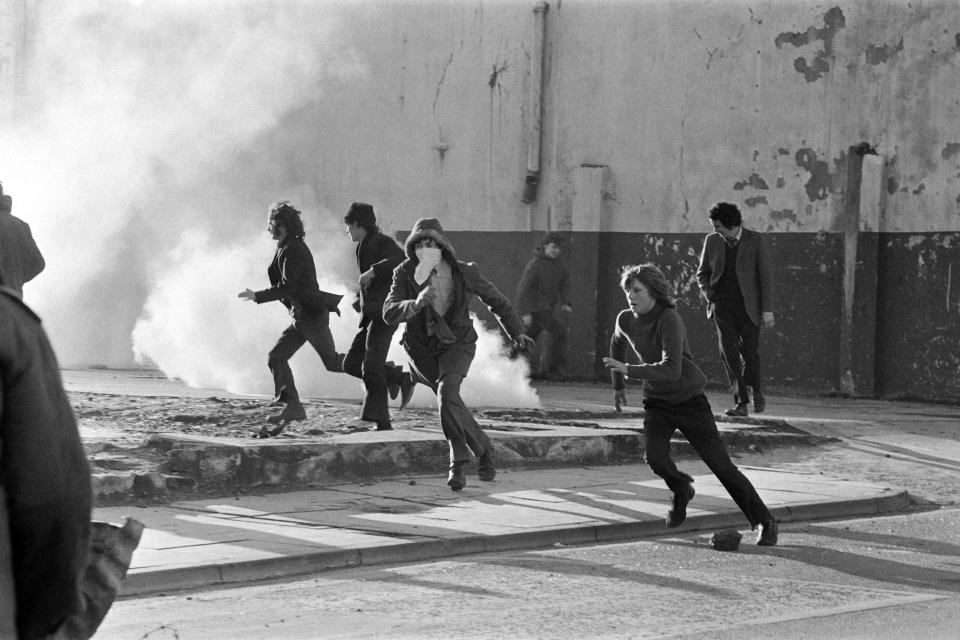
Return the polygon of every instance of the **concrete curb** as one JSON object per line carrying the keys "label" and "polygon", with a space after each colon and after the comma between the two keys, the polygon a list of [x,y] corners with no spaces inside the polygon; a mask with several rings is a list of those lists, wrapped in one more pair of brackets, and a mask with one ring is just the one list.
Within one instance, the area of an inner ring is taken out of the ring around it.
{"label": "concrete curb", "polygon": [[[202,438],[159,434],[150,439],[150,446],[166,457],[157,471],[134,473],[94,473],[92,480],[93,494],[100,505],[121,504],[149,497],[194,492],[210,495],[233,495],[238,492],[273,487],[307,487],[336,481],[397,477],[406,474],[435,473],[448,465],[448,448],[444,439],[425,436],[420,439],[350,442],[270,441],[264,444],[212,442]],[[493,437],[498,468],[540,469],[642,462],[644,455],[643,438],[638,429],[606,429],[579,426],[576,430],[541,433],[499,433]],[[721,437],[731,451],[761,451],[778,447],[800,446],[815,447],[835,440],[810,434],[784,423],[720,430]],[[697,458],[697,452],[679,434],[671,444],[676,459]]]}
{"label": "concrete curb", "polygon": [[[669,534],[674,535],[728,527],[743,528],[745,522],[739,510],[722,513],[690,516],[683,527],[671,529],[661,520],[589,525],[528,532],[494,535],[466,535],[357,549],[338,549],[278,558],[142,572],[128,575],[122,585],[121,598],[212,587],[220,587],[264,580],[292,577],[339,569],[425,561],[480,553],[626,541]],[[905,491],[872,497],[826,502],[803,503],[772,509],[773,514],[783,523],[870,516],[905,510],[918,502]]]}

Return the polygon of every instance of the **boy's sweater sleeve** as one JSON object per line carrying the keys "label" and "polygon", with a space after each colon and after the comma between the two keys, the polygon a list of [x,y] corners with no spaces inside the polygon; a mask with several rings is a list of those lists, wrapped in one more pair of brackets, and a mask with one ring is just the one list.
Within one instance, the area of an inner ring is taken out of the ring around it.
{"label": "boy's sweater sleeve", "polygon": [[[613,334],[611,337],[609,351],[609,357],[624,363],[629,344],[628,340],[621,327],[621,317],[618,316]],[[621,390],[625,388],[625,376],[621,373],[611,370],[611,377],[614,390]]]}
{"label": "boy's sweater sleeve", "polygon": [[661,348],[661,359],[657,362],[628,365],[628,377],[653,381],[675,381],[680,379],[682,370],[683,346],[683,328],[679,317],[676,313],[664,312],[661,316],[658,326],[655,330],[659,333]]}

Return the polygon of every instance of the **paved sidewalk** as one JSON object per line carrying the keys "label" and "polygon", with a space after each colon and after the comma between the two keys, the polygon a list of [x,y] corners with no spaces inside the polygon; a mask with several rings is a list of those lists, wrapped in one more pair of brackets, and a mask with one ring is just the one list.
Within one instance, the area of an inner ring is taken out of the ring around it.
{"label": "paved sidewalk", "polygon": [[[742,514],[701,462],[681,459],[678,465],[696,478],[697,492],[684,527],[668,530],[663,522],[671,500],[667,488],[642,462],[523,471],[502,463],[495,483],[480,483],[471,468],[467,488],[457,495],[447,488],[442,464],[402,471],[391,477],[352,482],[329,481],[317,490],[185,501],[145,507],[104,507],[94,510],[97,519],[119,522],[127,515],[148,525],[122,592],[128,596],[312,573],[328,569],[425,560],[470,553],[623,540],[733,527],[747,533],[742,544],[754,544]],[[777,423],[812,434],[828,436],[869,431],[882,424],[909,431],[916,423],[957,425],[960,406],[836,398],[807,398],[769,395],[765,414],[719,424],[725,438],[751,427],[776,446],[791,446],[788,439],[774,439]],[[782,523],[823,518],[860,516],[902,510],[915,502],[905,491],[872,483],[766,468],[740,466]],[[610,412],[613,392],[599,384],[537,384],[544,412]],[[112,393],[205,396],[212,390],[189,389],[175,382],[137,379],[113,373]],[[640,392],[635,390],[623,415],[591,419],[591,433],[608,438],[619,432],[635,439],[641,426]],[[381,456],[389,445],[410,447],[409,441],[433,441],[443,449],[438,433],[417,433],[417,429],[387,434],[352,434],[332,439],[345,453],[353,440],[374,439]],[[101,390],[103,375],[73,371],[67,380],[69,389]],[[707,394],[717,415],[729,405],[729,395],[713,391]],[[557,427],[557,437],[573,443],[572,427]],[[781,541],[789,543],[789,525],[781,531]],[[512,434],[491,432],[496,440]]]}
{"label": "paved sidewalk", "polygon": [[[501,471],[494,483],[481,483],[471,474],[467,488],[459,494],[449,491],[442,475],[409,477],[359,484],[344,484],[313,491],[182,502],[160,506],[97,508],[95,518],[116,522],[129,515],[148,526],[123,588],[123,595],[146,594],[305,574],[331,569],[433,559],[471,553],[625,540],[731,526],[746,532],[743,544],[754,544],[743,515],[702,463],[685,463],[680,466],[695,477],[697,493],[688,510],[688,521],[679,529],[667,529],[664,520],[671,498],[666,486],[642,464],[541,471]],[[905,492],[868,483],[746,466],[742,468],[780,522],[875,514],[907,508],[913,501]],[[781,532],[781,540],[790,539],[788,527]]]}

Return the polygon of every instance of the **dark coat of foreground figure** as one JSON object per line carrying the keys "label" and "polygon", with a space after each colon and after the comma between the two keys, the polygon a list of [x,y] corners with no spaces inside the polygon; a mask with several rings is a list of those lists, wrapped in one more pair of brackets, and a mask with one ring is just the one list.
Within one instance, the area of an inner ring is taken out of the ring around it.
{"label": "dark coat of foreground figure", "polygon": [[[0,492],[0,638],[40,639],[54,632],[66,618],[82,610],[80,579],[88,562],[91,503],[90,472],[72,410],[62,386],[58,364],[39,319],[10,290],[0,287]],[[16,636],[11,628],[16,620]]]}

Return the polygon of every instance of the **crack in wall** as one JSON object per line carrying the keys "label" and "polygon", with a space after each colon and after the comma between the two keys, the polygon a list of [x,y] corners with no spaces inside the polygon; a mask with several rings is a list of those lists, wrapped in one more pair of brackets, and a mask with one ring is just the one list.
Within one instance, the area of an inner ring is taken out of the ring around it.
{"label": "crack in wall", "polygon": [[445,82],[447,71],[454,59],[454,54],[451,53],[443,67],[440,77],[438,81],[433,101],[431,110],[437,129],[437,143],[436,147],[440,154],[442,160],[447,149],[447,145],[445,143],[441,124],[437,115],[437,106],[442,88]]}

